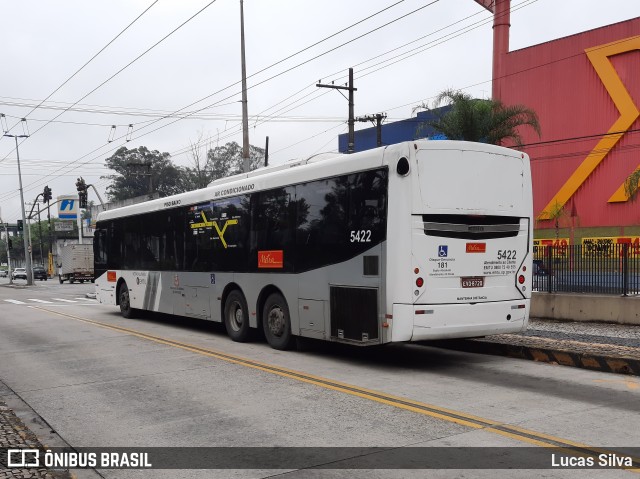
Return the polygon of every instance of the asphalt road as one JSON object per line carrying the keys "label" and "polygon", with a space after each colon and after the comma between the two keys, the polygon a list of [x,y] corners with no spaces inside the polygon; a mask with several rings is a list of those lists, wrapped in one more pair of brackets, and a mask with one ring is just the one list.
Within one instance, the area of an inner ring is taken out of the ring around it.
{"label": "asphalt road", "polygon": [[[269,348],[262,340],[243,344],[230,342],[220,325],[162,316],[125,321],[114,307],[102,306],[84,296],[93,290],[93,284],[62,284],[51,280],[28,287],[3,287],[8,281],[0,277],[0,380],[50,425],[67,444],[75,447],[226,446],[249,447],[460,447],[580,445],[588,449],[640,447],[640,383],[638,379],[521,360],[464,353],[412,344],[362,349],[315,342],[304,343],[300,351],[281,352]],[[107,478],[170,477],[382,477],[426,477],[423,470],[267,470],[179,471],[104,470],[98,473]],[[428,471],[429,477],[533,477],[634,477],[631,472],[616,470],[549,470],[539,471]],[[463,469],[465,458],[461,456],[456,463]]]}

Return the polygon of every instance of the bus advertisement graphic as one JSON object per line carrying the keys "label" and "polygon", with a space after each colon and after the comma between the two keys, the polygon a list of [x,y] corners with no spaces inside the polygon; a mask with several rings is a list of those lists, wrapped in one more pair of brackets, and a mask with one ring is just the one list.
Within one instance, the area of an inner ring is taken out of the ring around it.
{"label": "bus advertisement graphic", "polygon": [[269,251],[258,251],[258,268],[283,268],[283,250],[271,250]]}

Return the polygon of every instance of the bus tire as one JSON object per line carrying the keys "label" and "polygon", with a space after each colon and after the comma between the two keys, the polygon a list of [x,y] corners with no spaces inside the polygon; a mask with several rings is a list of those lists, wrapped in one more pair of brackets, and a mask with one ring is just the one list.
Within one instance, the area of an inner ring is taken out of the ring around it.
{"label": "bus tire", "polygon": [[291,332],[291,325],[289,309],[285,299],[280,293],[273,293],[267,299],[264,306],[262,320],[264,332],[267,342],[272,348],[280,350],[286,350],[291,349],[294,343],[294,338]]}
{"label": "bus tire", "polygon": [[134,318],[136,310],[133,308],[131,308],[129,290],[125,282],[123,282],[119,290],[118,294],[119,298],[119,302],[121,314],[124,318],[129,319]]}
{"label": "bus tire", "polygon": [[249,339],[250,329],[248,310],[246,301],[241,291],[235,289],[229,293],[225,301],[224,312],[224,322],[228,335],[233,341],[240,342],[245,342]]}

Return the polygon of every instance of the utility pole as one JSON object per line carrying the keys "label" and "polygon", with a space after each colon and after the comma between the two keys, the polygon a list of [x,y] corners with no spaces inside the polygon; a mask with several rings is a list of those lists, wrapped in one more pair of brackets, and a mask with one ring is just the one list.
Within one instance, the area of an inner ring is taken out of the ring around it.
{"label": "utility pole", "polygon": [[242,116],[243,138],[243,169],[245,173],[249,173],[250,168],[249,133],[248,132],[248,106],[247,95],[246,72],[245,49],[244,24],[243,5],[243,0],[240,0],[241,32],[241,64],[242,86]]}
{"label": "utility pole", "polygon": [[349,68],[349,82],[344,86],[337,86],[332,83],[331,85],[318,83],[315,85],[318,87],[337,89],[342,94],[339,90],[348,90],[349,117],[348,122],[348,126],[349,130],[348,135],[348,144],[347,153],[350,154],[354,152],[355,142],[354,121],[355,123],[354,114],[354,92],[358,90],[353,85],[353,68]]}
{"label": "utility pole", "polygon": [[4,226],[6,244],[7,246],[7,260],[8,270],[9,284],[13,284],[12,276],[11,261],[10,251],[11,249],[10,244],[10,240],[8,232],[8,224],[3,222],[0,214],[0,225]]}
{"label": "utility pole", "polygon": [[268,166],[269,152],[269,136],[266,136],[265,153],[265,165],[263,166],[267,167]]}
{"label": "utility pole", "polygon": [[11,263],[10,249],[9,245],[11,240],[10,241],[8,231],[8,227],[7,223],[4,223],[5,234],[7,246],[7,260],[8,268],[9,284],[13,284],[12,272]]}
{"label": "utility pole", "polygon": [[[26,266],[27,280],[27,286],[33,286],[33,275],[30,251],[31,251],[30,240],[29,228],[26,218],[24,203],[24,199],[19,156],[18,142],[18,138],[27,138],[30,136],[26,134],[20,135],[13,135],[6,132],[2,136],[8,137],[12,137],[15,139],[17,160],[19,177],[19,186],[21,207],[22,219],[24,225],[26,223],[27,236],[23,230],[23,241]],[[22,122],[27,122],[24,118]]]}
{"label": "utility pole", "polygon": [[[28,236],[28,264],[30,264],[31,272],[32,274],[33,262],[33,249],[31,233],[30,228],[30,219],[32,218],[27,218],[27,221],[25,225],[27,234]],[[33,283],[33,275],[32,277],[32,285]]]}
{"label": "utility pole", "polygon": [[[44,265],[43,260],[43,251],[42,234],[40,216],[40,210],[38,206],[37,216],[38,214],[38,223],[39,239],[40,257],[40,261],[41,265]],[[40,192],[37,196],[32,205],[28,218],[29,220],[33,219],[33,211],[34,207],[38,204],[38,199],[44,194]]]}
{"label": "utility pole", "polygon": [[[144,162],[131,162],[127,165],[136,166],[142,166],[147,168],[147,173],[136,173],[136,175],[147,176],[149,177],[149,189],[148,193],[149,195],[149,199],[152,199],[153,195],[153,184],[151,168],[153,163],[150,161]],[[98,194],[98,196],[103,206],[102,200]],[[97,194],[97,191],[94,186],[94,190]],[[94,185],[88,185],[89,187]]]}
{"label": "utility pole", "polygon": [[382,125],[382,121],[387,118],[386,113],[378,113],[375,115],[367,115],[363,117],[359,117],[355,120],[359,122],[364,122],[371,121],[376,127],[377,146],[379,147],[382,146],[382,131],[381,127]]}

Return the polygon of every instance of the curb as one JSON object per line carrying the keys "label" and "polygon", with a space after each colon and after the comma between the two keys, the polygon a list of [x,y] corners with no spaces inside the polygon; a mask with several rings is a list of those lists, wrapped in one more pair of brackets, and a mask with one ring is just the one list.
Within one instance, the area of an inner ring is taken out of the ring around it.
{"label": "curb", "polygon": [[432,346],[455,350],[482,354],[504,356],[586,369],[603,372],[640,376],[640,359],[621,357],[603,356],[556,349],[543,348],[501,343],[496,343],[479,340],[450,340],[446,341],[437,341],[423,344]]}

